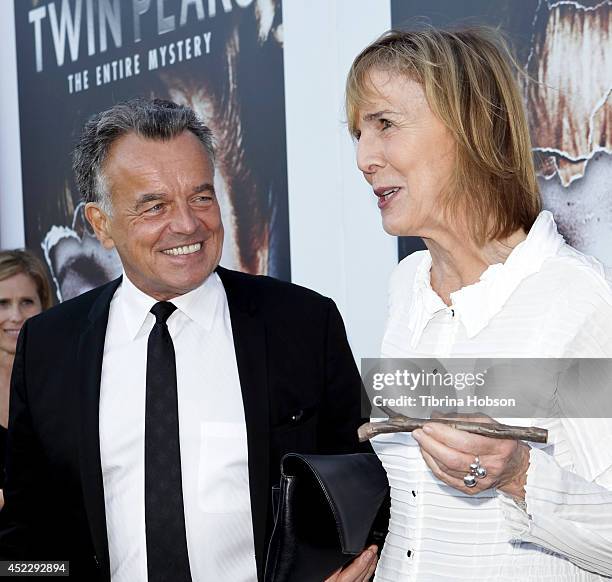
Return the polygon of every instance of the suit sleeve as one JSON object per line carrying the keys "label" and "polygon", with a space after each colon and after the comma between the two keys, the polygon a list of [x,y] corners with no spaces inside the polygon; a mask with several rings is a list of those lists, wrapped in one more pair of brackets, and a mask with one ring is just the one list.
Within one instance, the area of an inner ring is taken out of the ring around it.
{"label": "suit sleeve", "polygon": [[362,412],[366,410],[367,398],[349,345],[341,316],[333,300],[328,300],[325,350],[325,366],[326,384],[318,431],[318,451],[324,454],[339,454],[357,452],[372,452],[369,443],[359,445],[357,433],[360,424],[365,421]]}
{"label": "suit sleeve", "polygon": [[5,505],[0,514],[0,559],[35,559],[29,553],[35,542],[31,539],[34,522],[41,513],[45,487],[45,478],[38,474],[39,468],[44,467],[42,452],[32,426],[28,405],[26,373],[27,367],[27,345],[28,323],[25,323],[19,337],[13,367],[11,381],[9,423],[6,456],[6,478],[4,490]]}

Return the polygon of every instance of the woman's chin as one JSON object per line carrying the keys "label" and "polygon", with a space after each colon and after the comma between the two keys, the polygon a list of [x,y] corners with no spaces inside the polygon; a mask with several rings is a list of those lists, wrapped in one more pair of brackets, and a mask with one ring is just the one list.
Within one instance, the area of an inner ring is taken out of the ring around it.
{"label": "woman's chin", "polygon": [[16,343],[15,341],[15,345],[4,345],[0,346],[0,356],[7,357],[14,357],[16,352]]}
{"label": "woman's chin", "polygon": [[384,231],[388,234],[392,236],[419,236],[414,233],[412,229],[406,228],[406,225],[400,225],[392,221],[388,221],[383,218],[382,225]]}

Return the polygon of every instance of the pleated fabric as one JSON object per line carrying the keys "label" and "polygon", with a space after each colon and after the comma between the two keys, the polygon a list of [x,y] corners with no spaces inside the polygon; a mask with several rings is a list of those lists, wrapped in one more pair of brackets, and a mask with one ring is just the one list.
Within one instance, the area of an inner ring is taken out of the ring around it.
{"label": "pleated fabric", "polygon": [[[554,418],[498,419],[516,424],[532,424],[549,429],[549,444],[532,446],[526,489],[526,512],[500,491],[488,490],[471,497],[445,485],[432,474],[420,455],[418,444],[408,432],[377,436],[372,443],[388,474],[392,499],[390,529],[375,576],[375,582],[432,581],[592,581],[612,578],[612,420],[608,418],[564,418],[562,411]],[[558,233],[551,213],[543,211],[524,241],[515,248],[504,264],[490,265],[478,282],[451,294],[452,304],[448,307],[430,287],[431,256],[426,250],[407,257],[396,268],[390,281],[389,314],[382,346],[382,357],[515,358],[612,357],[612,292],[600,263],[568,246]],[[536,389],[554,391],[555,386],[540,386]]]}

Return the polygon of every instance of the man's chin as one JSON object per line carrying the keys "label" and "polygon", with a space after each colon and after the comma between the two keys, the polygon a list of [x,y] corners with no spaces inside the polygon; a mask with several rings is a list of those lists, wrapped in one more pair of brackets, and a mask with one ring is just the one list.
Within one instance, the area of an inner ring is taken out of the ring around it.
{"label": "man's chin", "polygon": [[207,271],[185,278],[183,277],[179,279],[166,280],[164,285],[158,289],[157,293],[151,296],[157,297],[159,295],[175,297],[186,294],[202,285],[206,280],[212,271]]}

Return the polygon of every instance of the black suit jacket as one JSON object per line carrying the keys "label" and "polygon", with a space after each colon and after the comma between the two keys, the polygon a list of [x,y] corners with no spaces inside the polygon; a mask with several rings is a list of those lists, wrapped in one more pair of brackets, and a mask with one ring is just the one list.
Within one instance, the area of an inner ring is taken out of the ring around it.
{"label": "black suit jacket", "polygon": [[[12,379],[5,496],[5,507],[0,514],[0,559],[70,559],[72,576],[85,580],[110,580],[110,574],[98,424],[101,368],[110,301],[121,280],[116,280],[56,307],[26,322],[19,338]],[[247,428],[250,490],[258,578],[262,579],[266,548],[271,529],[271,486],[278,482],[280,456],[289,451],[331,453],[353,452],[358,449],[357,430],[361,417],[361,381],[347,342],[340,314],[332,301],[306,289],[266,277],[256,277],[218,268],[228,300]]]}

